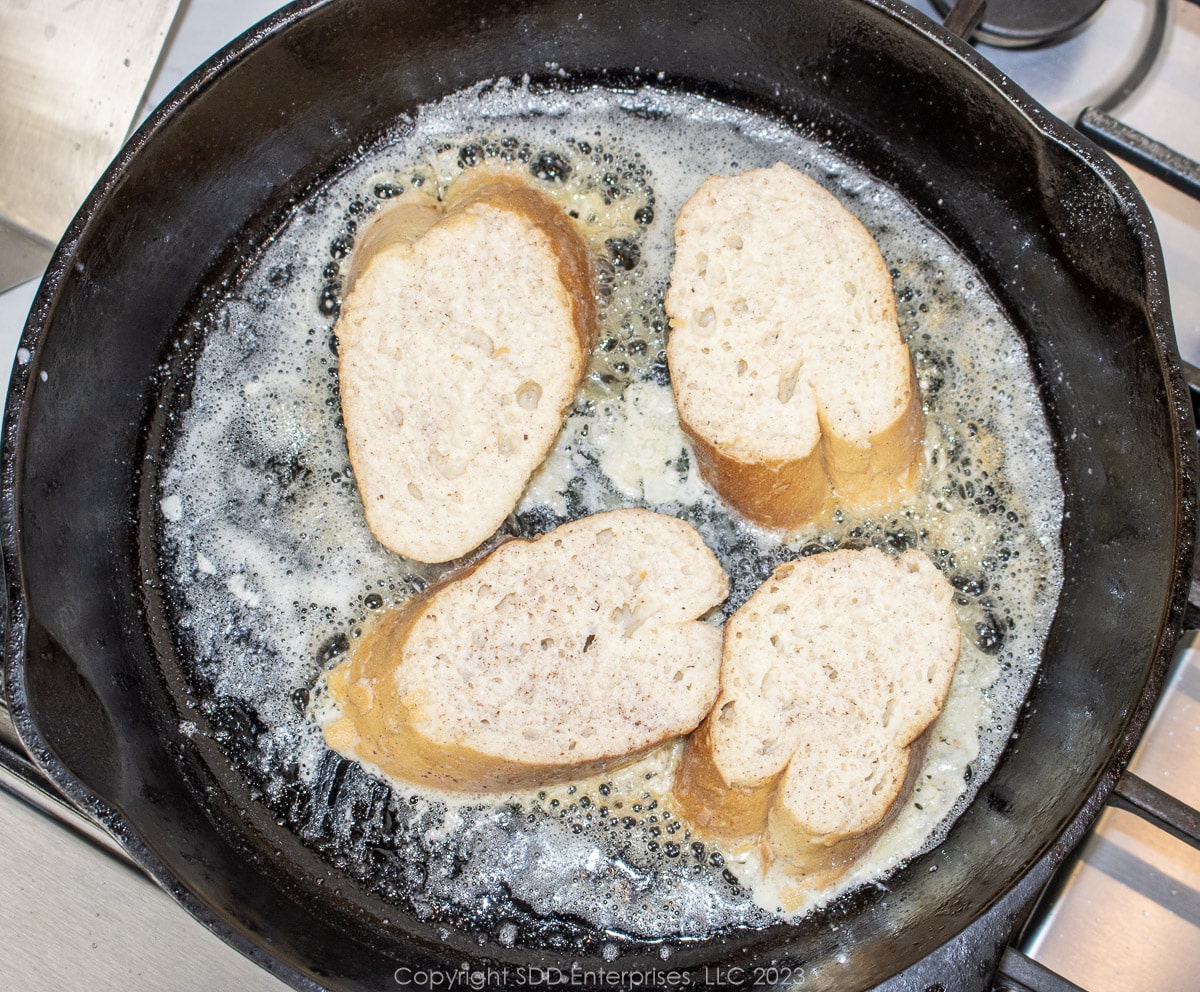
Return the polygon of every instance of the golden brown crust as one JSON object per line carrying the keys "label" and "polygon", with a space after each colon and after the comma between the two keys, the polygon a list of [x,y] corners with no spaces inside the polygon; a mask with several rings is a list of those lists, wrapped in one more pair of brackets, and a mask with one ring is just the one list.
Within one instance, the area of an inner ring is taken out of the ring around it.
{"label": "golden brown crust", "polygon": [[915,785],[929,740],[928,729],[906,749],[907,765],[903,784],[895,800],[877,822],[866,829],[852,834],[828,834],[820,836],[811,833],[781,801],[770,806],[764,837],[768,857],[796,880],[799,886],[809,890],[825,888],[835,884],[871,848],[882,832],[895,818],[904,806]]}
{"label": "golden brown crust", "polygon": [[887,503],[918,482],[922,463],[921,455],[925,426],[919,387],[914,374],[910,372],[907,401],[902,412],[887,428],[871,437],[864,447],[840,439],[822,420],[821,452],[824,467],[834,494],[860,510]]}
{"label": "golden brown crust", "polygon": [[773,529],[796,529],[824,516],[841,500],[862,511],[888,505],[917,483],[920,477],[924,419],[915,378],[904,413],[887,429],[874,437],[866,448],[840,439],[823,422],[821,442],[806,459],[744,462],[723,452],[688,423],[680,411],[680,424],[689,439],[701,476],[738,512],[754,522]]}
{"label": "golden brown crust", "polygon": [[343,294],[349,296],[358,277],[377,253],[398,244],[412,244],[436,224],[447,221],[478,204],[518,214],[550,241],[557,264],[559,277],[569,296],[573,320],[581,351],[586,355],[594,346],[598,332],[598,320],[590,258],[584,241],[562,209],[547,196],[508,174],[483,172],[461,178],[449,187],[445,203],[440,204],[427,200],[403,200],[384,208],[367,226],[352,253]]}
{"label": "golden brown crust", "polygon": [[377,253],[397,244],[412,244],[443,218],[444,214],[436,205],[423,201],[406,200],[398,202],[385,208],[372,220],[359,238],[352,253],[343,292],[344,297],[350,295],[359,276]]}
{"label": "golden brown crust", "polygon": [[860,833],[818,836],[812,833],[777,799],[784,774],[777,775],[757,786],[741,788],[728,785],[712,760],[711,745],[707,733],[710,717],[688,741],[681,760],[673,790],[674,810],[692,825],[697,836],[716,840],[734,850],[759,849],[767,861],[795,882],[778,888],[785,909],[792,909],[804,904],[804,894],[833,886],[863,857],[903,808],[915,786],[931,734],[927,729],[906,750],[907,765],[904,782],[896,799],[880,820]]}
{"label": "golden brown crust", "polygon": [[676,811],[704,834],[729,841],[742,842],[756,840],[766,828],[771,805],[774,800],[781,776],[777,775],[754,787],[736,787],[727,783],[713,760],[710,728],[713,717],[711,713],[686,743],[673,788]]}
{"label": "golden brown crust", "polygon": [[701,475],[733,508],[751,520],[768,527],[782,529],[797,527],[819,518],[833,501],[819,446],[804,459],[746,462],[726,454],[708,440],[686,420],[681,409],[680,424],[689,439]]}
{"label": "golden brown crust", "polygon": [[890,504],[919,481],[922,462],[921,456],[925,425],[919,391],[914,375],[904,411],[888,428],[873,437],[865,447],[839,439],[823,421],[820,444],[807,457],[793,460],[742,461],[721,451],[687,421],[681,409],[680,424],[689,439],[701,475],[735,510],[756,523],[775,529],[794,529],[820,519],[841,500],[860,512]]}
{"label": "golden brown crust", "polygon": [[[838,503],[859,514],[893,502],[920,479],[925,426],[920,394],[907,348],[900,338],[890,275],[870,233],[856,217],[837,205],[835,224],[853,232],[859,246],[871,245],[861,264],[878,297],[871,322],[888,330],[888,348],[895,371],[906,379],[890,378],[886,394],[895,399],[895,417],[873,435],[840,436],[817,398],[817,426],[807,416],[785,453],[793,454],[820,430],[814,448],[796,458],[771,457],[745,437],[719,447],[717,428],[701,426],[711,411],[705,411],[694,386],[697,352],[708,355],[707,334],[730,334],[717,328],[731,324],[726,312],[735,293],[727,280],[742,279],[737,288],[749,298],[758,292],[773,300],[772,271],[741,270],[710,285],[694,269],[696,257],[724,272],[722,255],[740,256],[744,228],[722,227],[736,209],[750,210],[741,216],[769,216],[782,210],[776,202],[746,202],[747,190],[757,189],[760,197],[771,187],[776,197],[799,192],[787,183],[799,182],[819,191],[820,199],[836,204],[831,195],[785,165],[778,164],[771,169],[750,170],[738,176],[709,176],[681,209],[675,223],[676,258],[664,304],[673,328],[666,347],[682,427],[690,440],[702,475],[724,500],[745,517],[767,527],[793,530],[822,518]],[[737,315],[738,303],[746,313],[746,299],[733,303],[734,358],[742,335],[748,341],[762,330]],[[878,390],[864,366],[860,391]],[[712,326],[698,322],[696,314],[706,303]],[[709,380],[708,394],[724,395],[718,384]],[[821,204],[812,217],[829,214],[828,204]],[[737,242],[732,255],[725,250],[731,240]],[[710,365],[704,374],[716,375]]]}
{"label": "golden brown crust", "polygon": [[[509,539],[461,571],[402,606],[373,616],[345,659],[325,677],[338,717],[324,726],[326,742],[341,754],[375,765],[396,779],[444,790],[491,793],[552,784],[620,767],[693,730],[710,708],[717,692],[721,632],[698,618],[727,596],[728,580],[694,528],[676,518],[633,507],[593,515],[532,539]],[[533,745],[551,725],[566,731],[556,746]],[[563,621],[538,623],[549,597]],[[647,545],[661,552],[652,563],[645,558]]]}
{"label": "golden brown crust", "polygon": [[[791,636],[818,661],[829,661],[835,679],[840,662],[822,651],[821,635],[845,644],[850,630],[838,626],[828,602],[821,606],[782,590],[802,567],[811,578],[810,588],[833,589],[834,575],[815,571],[824,563],[844,569],[889,560],[876,549],[837,552],[781,564],[769,580],[727,621],[722,664],[722,690],[711,712],[685,746],[673,788],[675,807],[702,839],[712,837],[736,851],[758,850],[773,868],[773,889],[789,910],[801,906],[806,894],[832,885],[857,863],[906,804],[921,768],[936,716],[944,704],[958,652],[960,635],[949,586],[923,554],[911,550],[890,565],[898,571],[891,583],[910,573],[935,578],[931,608],[920,615],[919,653],[923,695],[888,718],[881,698],[872,697],[869,685],[841,679],[847,707],[869,713],[876,706],[889,735],[881,748],[878,737],[841,743],[838,733],[854,734],[854,723],[841,718],[846,711],[834,706],[828,723],[818,708],[757,712],[758,724],[748,724],[741,708],[766,697],[794,700],[823,690],[807,679],[786,686],[773,666],[788,646],[781,627],[766,623],[778,614],[793,613],[809,624]],[[907,670],[893,662],[884,646],[875,645],[883,679],[891,704],[897,698],[889,681]],[[761,648],[769,651],[770,666],[741,665]],[[780,749],[795,721],[800,740]],[[858,751],[870,766],[854,765]],[[862,592],[861,575],[850,588]],[[868,793],[862,783],[874,781],[875,789]]]}
{"label": "golden brown crust", "polygon": [[[370,310],[357,294],[368,298],[379,291],[379,280],[365,275],[375,259],[392,250],[420,251],[413,246],[430,231],[468,222],[474,208],[509,215],[525,226],[524,239],[537,247],[538,266],[552,265],[559,284],[550,287],[571,327],[562,326],[566,368],[555,379],[555,402],[552,415],[547,402],[545,423],[553,425],[543,433],[538,420],[537,440],[521,450],[521,464],[529,470],[520,480],[511,472],[505,476],[506,483],[520,484],[514,492],[512,503],[553,444],[563,418],[573,403],[599,330],[588,248],[570,218],[548,197],[517,178],[496,172],[484,172],[460,179],[449,187],[444,204],[415,194],[384,208],[360,234],[347,274],[342,314],[335,329],[340,341],[340,393],[350,461],[362,495],[368,526],[385,547],[415,560],[438,562],[456,559],[478,545],[512,508],[494,500],[475,526],[456,525],[427,531],[419,537],[397,521],[397,505],[407,497],[387,457],[379,453],[378,438],[391,424],[373,408],[374,379],[356,371],[371,354],[375,336],[361,333],[362,315]],[[496,349],[497,361],[506,349]]]}

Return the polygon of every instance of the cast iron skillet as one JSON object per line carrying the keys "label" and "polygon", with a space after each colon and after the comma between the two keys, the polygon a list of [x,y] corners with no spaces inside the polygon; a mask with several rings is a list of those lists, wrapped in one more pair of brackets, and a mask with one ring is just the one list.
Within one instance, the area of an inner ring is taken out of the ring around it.
{"label": "cast iron skillet", "polygon": [[[799,924],[677,947],[669,965],[680,970],[776,963],[803,969],[807,989],[867,987],[896,975],[920,976],[922,959],[1020,889],[1036,867],[1059,862],[1097,812],[1141,731],[1180,627],[1191,553],[1195,498],[1192,413],[1178,373],[1160,251],[1146,208],[1128,180],[1089,143],[1060,125],[955,38],[894,0],[728,3],[655,0],[424,3],[350,0],[291,6],[230,46],[190,77],[131,140],[73,222],[42,284],[21,345],[33,356],[14,370],[4,434],[3,548],[8,587],[7,688],[22,740],[55,782],[115,835],[137,861],[215,932],[299,988],[390,988],[398,965],[570,968],[605,963],[592,951],[486,947],[383,905],[262,813],[235,778],[214,772],[211,738],[185,739],[161,662],[172,644],[157,585],[151,534],[156,449],[148,431],[190,297],[224,263],[227,246],[267,236],[297,198],[406,111],[480,79],[567,70],[555,84],[629,86],[645,78],[775,114],[823,140],[900,191],[969,257],[1025,335],[1053,430],[1069,511],[1063,525],[1065,584],[1038,678],[1003,761],[941,845],[874,888]],[[664,968],[654,947],[635,947],[606,967],[639,971]],[[964,957],[960,988],[983,988],[988,965]]]}

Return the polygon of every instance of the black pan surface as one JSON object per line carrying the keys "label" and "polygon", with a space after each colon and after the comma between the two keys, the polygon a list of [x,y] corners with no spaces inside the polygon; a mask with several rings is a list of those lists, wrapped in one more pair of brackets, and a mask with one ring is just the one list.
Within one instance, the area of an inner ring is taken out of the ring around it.
{"label": "black pan surface", "polygon": [[[599,936],[571,947],[501,948],[390,910],[254,804],[238,781],[213,773],[225,761],[215,737],[182,734],[171,661],[174,640],[158,583],[152,539],[160,396],[176,382],[188,344],[180,326],[201,288],[228,270],[230,245],[261,242],[302,197],[417,106],[482,79],[544,74],[558,86],[655,84],[708,95],[793,122],[896,189],[965,253],[1024,334],[1051,423],[1066,496],[1064,588],[1035,686],[1002,762],[940,847],[896,872],[886,889],[867,890],[799,924],[727,935],[675,949],[670,968],[698,983],[731,966],[746,983],[767,963],[802,969],[807,988],[866,988],[900,973],[976,921],[1044,859],[1060,860],[1101,805],[1144,725],[1179,630],[1191,552],[1195,497],[1192,410],[1178,373],[1160,250],[1145,206],[1123,173],[958,42],[898,2],[843,0],[791,4],[560,3],[430,5],[349,0],[291,6],[233,44],[185,82],[135,136],[82,209],[52,261],[21,343],[33,358],[14,370],[4,433],[4,567],[8,581],[7,690],[21,738],[58,785],[112,831],[138,861],[208,926],[299,988],[395,988],[396,968],[486,966],[569,975],[573,963],[601,965]],[[613,970],[663,973],[654,947],[623,953]],[[987,976],[963,975],[964,987],[983,987]]]}

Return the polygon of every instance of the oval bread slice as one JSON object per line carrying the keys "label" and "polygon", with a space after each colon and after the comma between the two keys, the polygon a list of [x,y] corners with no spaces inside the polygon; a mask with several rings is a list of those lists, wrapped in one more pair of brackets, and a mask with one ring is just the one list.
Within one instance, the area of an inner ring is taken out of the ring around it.
{"label": "oval bread slice", "polygon": [[831,194],[802,173],[780,162],[771,168],[708,178],[680,210],[675,227],[675,256],[665,303],[671,326],[667,357],[681,423],[692,442],[702,474],[724,499],[749,518],[771,527],[795,528],[819,516],[833,496],[856,509],[888,499],[911,484],[918,474],[924,425],[920,396],[906,345],[900,335],[890,273],[870,232]]}
{"label": "oval bread slice", "polygon": [[328,744],[345,755],[370,762],[400,780],[443,789],[485,793],[546,784],[631,760],[653,746],[688,733],[702,721],[717,694],[721,630],[697,619],[727,596],[727,580],[715,557],[690,524],[638,508],[596,514],[564,525],[536,539],[506,542],[463,575],[377,622],[326,680],[330,692],[343,716],[325,729]]}
{"label": "oval bread slice", "polygon": [[900,805],[920,764],[924,733],[941,711],[957,662],[961,638],[950,585],[923,552],[909,551],[895,559],[875,549],[833,551],[782,564],[727,622],[721,673],[721,691],[713,710],[686,749],[674,791],[685,815],[700,827],[727,838],[765,839],[769,855],[814,888],[830,884],[858,859]]}
{"label": "oval bread slice", "polygon": [[424,562],[444,562],[463,556],[491,536],[516,505],[530,477],[549,451],[576,393],[596,332],[596,314],[587,250],[565,213],[545,196],[512,177],[491,174],[460,181],[448,192],[448,209],[429,203],[400,203],[382,213],[362,234],[347,281],[347,290],[337,325],[340,395],[350,457],[368,524],[379,541],[397,554]]}

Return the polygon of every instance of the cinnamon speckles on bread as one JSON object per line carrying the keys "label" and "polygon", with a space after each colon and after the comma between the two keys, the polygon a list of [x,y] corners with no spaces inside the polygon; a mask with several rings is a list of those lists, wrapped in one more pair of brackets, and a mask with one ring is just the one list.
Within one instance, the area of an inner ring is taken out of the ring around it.
{"label": "cinnamon speckles on bread", "polygon": [[482,175],[452,186],[446,211],[428,202],[401,201],[373,220],[356,251],[338,324],[340,391],[349,451],[369,527],[382,544],[399,554],[423,562],[443,562],[463,556],[491,536],[516,505],[528,480],[552,445],[579,384],[597,330],[587,249],[564,212],[547,197],[506,174]]}
{"label": "cinnamon speckles on bread", "polygon": [[692,527],[674,518],[637,508],[594,515],[562,526],[534,540],[504,543],[467,573],[375,623],[343,664],[328,675],[329,692],[342,708],[342,718],[324,728],[329,744],[407,782],[454,790],[492,792],[541,785],[627,762],[655,745],[690,732],[706,715],[717,691],[722,631],[697,619],[725,598],[729,586],[719,564]]}
{"label": "cinnamon speckles on bread", "polygon": [[795,528],[815,518],[833,497],[858,510],[887,499],[913,482],[918,472],[923,426],[920,395],[907,348],[900,335],[890,273],[872,236],[834,196],[798,170],[780,163],[771,168],[708,178],[680,210],[675,227],[675,256],[665,305],[671,322],[668,359],[682,425],[690,437],[703,474],[723,498],[751,519],[771,527]]}
{"label": "cinnamon speckles on bread", "polygon": [[836,880],[869,845],[897,808],[920,761],[921,737],[940,713],[959,657],[960,633],[951,586],[924,554],[911,550],[895,559],[875,549],[818,554],[781,565],[727,623],[721,673],[721,691],[711,715],[687,747],[676,786],[676,796],[688,817],[702,830],[733,841],[764,841],[771,857],[812,889]]}

